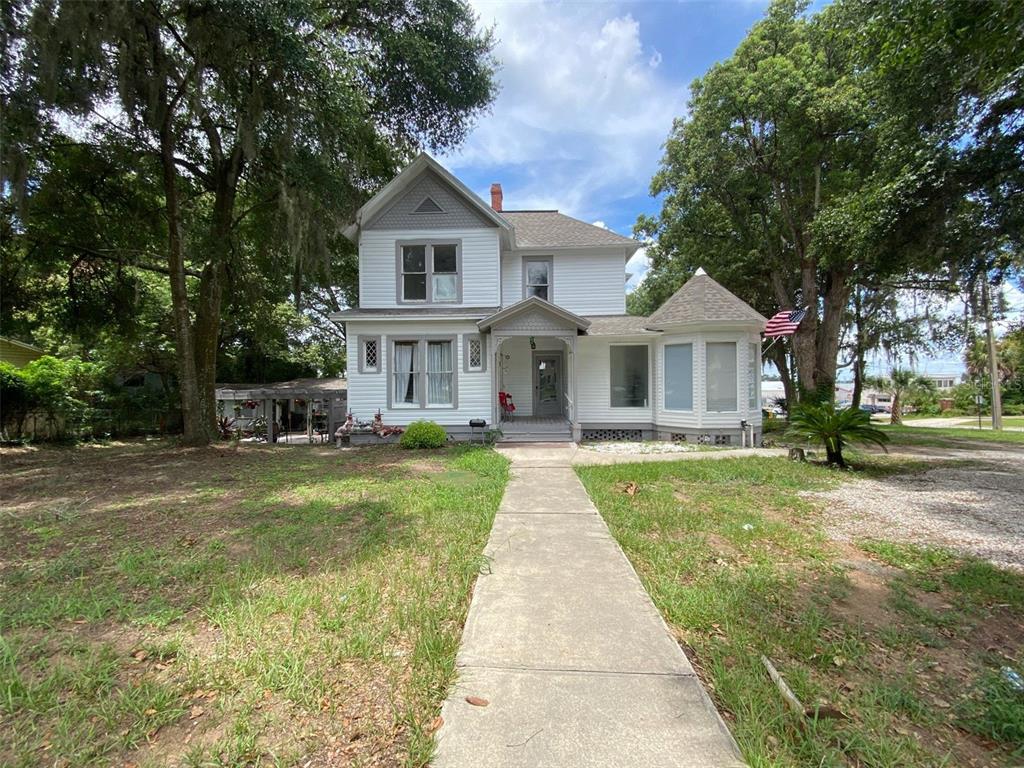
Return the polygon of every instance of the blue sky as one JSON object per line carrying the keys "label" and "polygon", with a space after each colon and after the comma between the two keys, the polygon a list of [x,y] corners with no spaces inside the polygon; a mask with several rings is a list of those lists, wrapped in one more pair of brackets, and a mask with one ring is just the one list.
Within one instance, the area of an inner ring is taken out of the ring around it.
{"label": "blue sky", "polygon": [[[661,205],[647,192],[674,118],[685,115],[689,84],[716,62],[729,56],[767,7],[767,0],[654,0],[638,3],[592,2],[540,2],[525,0],[470,0],[483,25],[495,28],[499,93],[488,115],[482,116],[460,150],[439,159],[485,200],[492,182],[501,182],[507,209],[553,208],[628,236],[639,213],[658,213]],[[633,286],[643,277],[647,263],[642,248],[629,265]],[[925,362],[928,371],[945,372],[961,368],[955,358]],[[1011,299],[1019,310],[1024,298],[1018,291]]]}

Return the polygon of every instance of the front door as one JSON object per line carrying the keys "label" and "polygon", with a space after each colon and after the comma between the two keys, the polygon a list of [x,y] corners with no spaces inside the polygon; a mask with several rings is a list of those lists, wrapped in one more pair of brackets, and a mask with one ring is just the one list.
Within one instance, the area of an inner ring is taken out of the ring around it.
{"label": "front door", "polygon": [[541,416],[556,417],[562,415],[562,389],[561,364],[562,358],[561,354],[535,352],[533,356],[533,381],[534,389],[533,410],[534,416]]}

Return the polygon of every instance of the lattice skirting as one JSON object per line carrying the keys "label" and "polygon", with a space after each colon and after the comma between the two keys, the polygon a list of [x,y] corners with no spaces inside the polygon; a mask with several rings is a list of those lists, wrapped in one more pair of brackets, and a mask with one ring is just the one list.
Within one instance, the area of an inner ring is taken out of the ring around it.
{"label": "lattice skirting", "polygon": [[609,441],[641,441],[643,438],[643,431],[639,429],[622,429],[611,428],[607,429],[586,429],[582,431],[582,440]]}

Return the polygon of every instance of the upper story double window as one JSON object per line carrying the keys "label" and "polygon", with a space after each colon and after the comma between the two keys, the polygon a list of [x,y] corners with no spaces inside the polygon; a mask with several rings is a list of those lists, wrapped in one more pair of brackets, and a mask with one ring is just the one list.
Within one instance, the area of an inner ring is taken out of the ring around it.
{"label": "upper story double window", "polygon": [[457,303],[461,300],[462,290],[461,259],[461,242],[426,241],[422,242],[399,242],[397,248],[397,299],[399,303]]}

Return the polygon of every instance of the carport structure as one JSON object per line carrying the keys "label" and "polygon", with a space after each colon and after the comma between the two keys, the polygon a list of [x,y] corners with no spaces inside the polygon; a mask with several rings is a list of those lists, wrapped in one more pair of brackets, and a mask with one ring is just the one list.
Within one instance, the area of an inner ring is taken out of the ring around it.
{"label": "carport structure", "polygon": [[217,384],[215,393],[219,410],[225,417],[234,419],[238,427],[244,429],[260,417],[265,417],[268,425],[277,425],[277,440],[268,442],[298,443],[305,442],[312,443],[318,440],[330,441],[335,429],[345,421],[347,404],[347,380],[343,378],[303,378],[289,381],[257,384]]}

